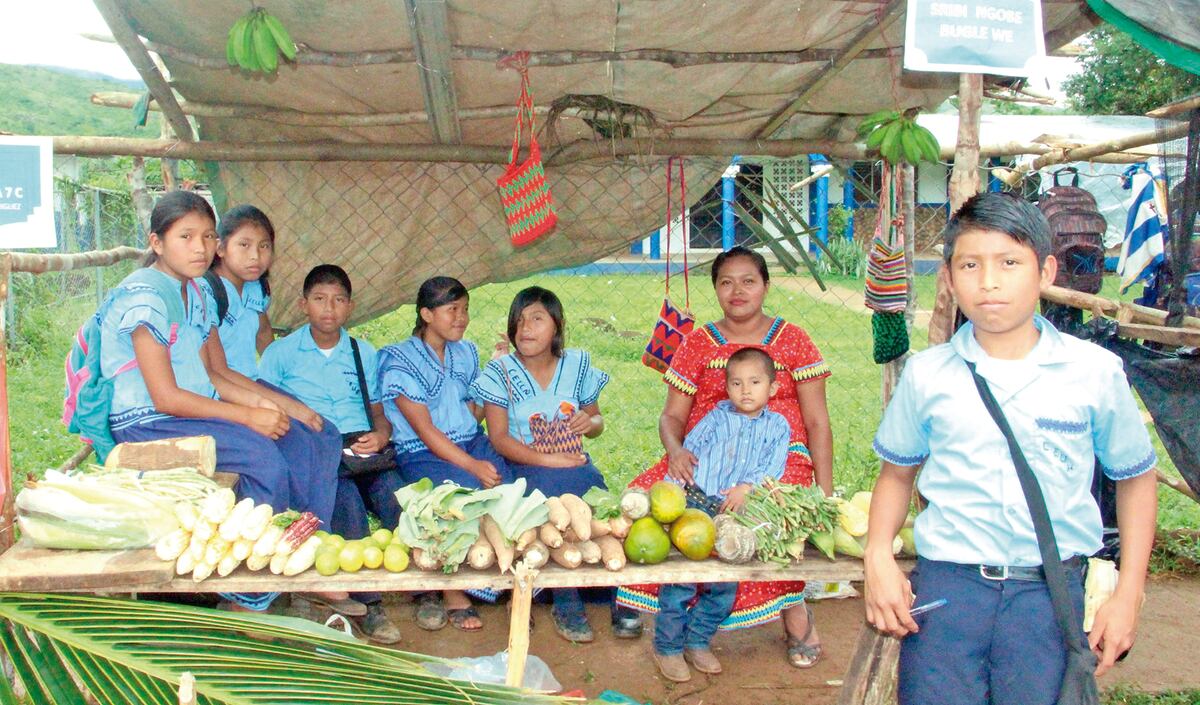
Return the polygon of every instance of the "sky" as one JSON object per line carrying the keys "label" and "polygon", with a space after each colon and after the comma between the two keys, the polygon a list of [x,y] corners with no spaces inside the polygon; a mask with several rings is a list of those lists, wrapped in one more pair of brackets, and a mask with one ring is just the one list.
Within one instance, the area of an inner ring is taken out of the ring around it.
{"label": "sky", "polygon": [[[123,79],[140,79],[137,73],[117,44],[98,42],[83,38],[81,33],[111,34],[91,0],[0,0],[5,21],[0,24],[0,63],[49,65],[88,70]],[[1074,60],[1065,58],[1045,57],[1039,71],[1030,77],[1030,88],[1061,98],[1060,84],[1073,70]]]}

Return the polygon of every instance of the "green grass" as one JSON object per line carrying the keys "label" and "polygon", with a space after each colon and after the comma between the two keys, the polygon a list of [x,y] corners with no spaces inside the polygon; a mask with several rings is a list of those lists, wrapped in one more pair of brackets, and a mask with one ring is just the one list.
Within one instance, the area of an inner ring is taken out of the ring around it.
{"label": "green grass", "polygon": [[[467,334],[486,354],[504,329],[509,304],[516,291],[534,282],[554,290],[564,302],[568,321],[568,345],[590,350],[595,364],[613,378],[600,400],[608,431],[587,446],[611,486],[621,486],[662,455],[656,426],[665,393],[658,375],[639,362],[662,299],[661,279],[647,275],[580,276],[544,275],[514,282],[486,285],[472,291],[472,322]],[[834,481],[847,493],[871,487],[879,464],[869,445],[881,415],[879,367],[871,360],[870,316],[844,306],[821,303],[788,287],[799,283],[778,275],[765,308],[806,328],[834,370],[827,384],[831,420],[834,432]],[[89,295],[48,305],[17,299],[19,317],[10,346],[9,382],[14,464],[19,474],[57,466],[79,446],[61,427],[62,363],[71,334],[92,310],[95,302]],[[412,306],[407,306],[355,328],[353,333],[381,346],[404,339],[410,332],[415,315]],[[1166,530],[1200,526],[1200,506],[1164,486],[1160,490],[1159,527]],[[720,315],[710,286],[701,279],[693,289],[692,309],[701,323]],[[919,305],[926,308],[932,300],[932,277],[920,277],[917,284]],[[829,282],[856,291],[862,285],[849,278],[832,278]],[[45,302],[55,298],[36,286],[27,291]],[[914,332],[914,347],[924,348],[925,331]],[[1165,471],[1175,472],[1158,444]]]}
{"label": "green grass", "polygon": [[1121,685],[1104,691],[1101,698],[1103,705],[1195,705],[1200,704],[1200,690],[1176,691],[1160,693],[1149,693],[1135,689],[1127,685]]}

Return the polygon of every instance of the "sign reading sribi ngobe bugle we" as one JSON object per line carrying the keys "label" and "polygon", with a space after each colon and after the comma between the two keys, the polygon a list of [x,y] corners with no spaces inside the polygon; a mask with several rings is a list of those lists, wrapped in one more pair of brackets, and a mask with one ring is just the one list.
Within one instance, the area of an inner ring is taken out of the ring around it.
{"label": "sign reading sribi ngobe bugle we", "polygon": [[911,70],[994,74],[1010,76],[1028,76],[1035,60],[1045,56],[1041,0],[909,0],[907,10],[904,67]]}
{"label": "sign reading sribi ngobe bugle we", "polygon": [[23,248],[55,248],[57,244],[53,205],[52,171],[53,167],[53,143],[51,138],[0,136],[0,250]]}

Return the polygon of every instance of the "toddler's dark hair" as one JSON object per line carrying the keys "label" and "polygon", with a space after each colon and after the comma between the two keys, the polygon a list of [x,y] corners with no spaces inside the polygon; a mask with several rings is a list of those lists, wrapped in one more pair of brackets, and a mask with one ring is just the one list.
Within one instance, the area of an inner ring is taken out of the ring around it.
{"label": "toddler's dark hair", "polygon": [[351,280],[345,270],[338,265],[330,264],[321,264],[312,268],[306,276],[303,283],[303,294],[306,298],[315,286],[322,284],[329,284],[340,285],[345,291],[348,297],[352,296]]}
{"label": "toddler's dark hair", "polygon": [[[161,239],[176,222],[192,212],[208,218],[215,226],[216,220],[215,213],[206,199],[191,191],[179,190],[165,193],[155,204],[150,217],[150,233],[156,234]],[[142,261],[142,266],[152,266],[159,257],[152,249],[148,249]]]}
{"label": "toddler's dark hair", "polygon": [[427,326],[420,314],[422,308],[434,309],[470,296],[466,288],[459,280],[452,277],[444,276],[435,276],[424,281],[419,288],[416,304],[416,320],[412,335],[421,337]]}
{"label": "toddler's dark hair", "polygon": [[749,361],[756,361],[763,366],[770,382],[776,381],[776,371],[774,362],[770,355],[761,349],[753,347],[745,347],[735,352],[729,357],[726,367],[726,379],[729,375],[729,370],[734,364],[738,364]]}
{"label": "toddler's dark hair", "polygon": [[966,201],[949,220],[942,233],[944,245],[943,256],[946,263],[950,262],[954,253],[956,240],[965,232],[976,230],[989,230],[1005,233],[1018,242],[1028,246],[1036,253],[1040,267],[1051,253],[1051,235],[1049,225],[1045,217],[1035,205],[1013,194],[994,192],[978,193]]}
{"label": "toddler's dark hair", "polygon": [[764,283],[769,283],[769,274],[765,258],[759,253],[746,247],[738,245],[719,254],[714,260],[711,266],[710,278],[715,287],[721,268],[728,260],[739,257],[744,257],[750,259],[757,269]]}
{"label": "toddler's dark hair", "polygon": [[533,286],[524,289],[517,293],[510,307],[507,324],[507,336],[511,345],[516,349],[516,334],[521,314],[526,307],[535,304],[543,304],[555,324],[556,329],[551,344],[551,352],[556,357],[561,357],[563,352],[565,333],[565,317],[561,301],[553,292],[539,286]]}
{"label": "toddler's dark hair", "polygon": [[[217,227],[218,240],[223,243],[238,230],[247,225],[256,225],[265,231],[273,248],[275,244],[276,236],[275,230],[270,220],[263,211],[253,205],[245,204],[233,208],[222,216]],[[265,294],[270,295],[269,271],[265,271],[258,280]],[[222,261],[219,253],[214,256],[210,269],[214,268]]]}

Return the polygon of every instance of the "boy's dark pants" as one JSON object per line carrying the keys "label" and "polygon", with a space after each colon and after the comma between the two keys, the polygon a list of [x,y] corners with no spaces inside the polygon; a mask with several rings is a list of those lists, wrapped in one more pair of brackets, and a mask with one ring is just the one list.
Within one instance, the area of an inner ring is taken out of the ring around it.
{"label": "boy's dark pants", "polygon": [[[336,498],[331,526],[332,531],[348,539],[358,539],[369,535],[367,514],[368,510],[375,511],[385,529],[395,530],[400,514],[400,509],[394,493],[405,484],[397,469],[352,478],[340,477],[337,482]],[[380,603],[383,596],[377,592],[359,592],[352,595],[354,599],[365,604]]]}
{"label": "boy's dark pants", "polygon": [[[900,655],[898,693],[900,705],[930,705],[940,703],[959,705],[1054,705],[1065,672],[1066,650],[1053,611],[1045,581],[985,579],[979,567],[920,559],[910,578],[918,606],[944,597],[948,604],[916,618],[920,631],[903,638]],[[1068,585],[1076,615],[1082,620],[1083,592],[1081,575],[1076,571],[1069,575]],[[1078,638],[1085,639],[1080,622]]]}

